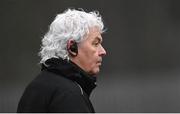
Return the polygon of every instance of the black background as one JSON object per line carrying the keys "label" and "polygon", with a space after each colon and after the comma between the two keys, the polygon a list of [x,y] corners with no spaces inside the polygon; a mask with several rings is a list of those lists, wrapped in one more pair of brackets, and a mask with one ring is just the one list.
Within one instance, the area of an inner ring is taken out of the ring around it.
{"label": "black background", "polygon": [[103,36],[103,45],[107,52],[107,56],[104,59],[100,74],[98,76],[98,87],[92,92],[91,99],[96,111],[97,112],[180,112],[180,46],[180,0],[88,0],[1,0],[0,5],[0,71],[0,112],[16,112],[17,104],[26,85],[37,75],[40,70],[38,52],[39,52],[41,39],[48,29],[49,24],[54,20],[56,14],[63,12],[66,8],[82,8],[86,11],[98,10],[103,18],[107,31]]}

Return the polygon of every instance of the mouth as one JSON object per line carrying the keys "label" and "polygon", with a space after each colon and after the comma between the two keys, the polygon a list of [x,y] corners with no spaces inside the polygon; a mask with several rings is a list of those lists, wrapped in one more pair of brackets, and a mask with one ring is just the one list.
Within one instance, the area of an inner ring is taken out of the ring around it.
{"label": "mouth", "polygon": [[98,62],[97,65],[100,66],[101,66],[101,62]]}
{"label": "mouth", "polygon": [[102,59],[97,62],[98,66],[101,66],[102,62]]}

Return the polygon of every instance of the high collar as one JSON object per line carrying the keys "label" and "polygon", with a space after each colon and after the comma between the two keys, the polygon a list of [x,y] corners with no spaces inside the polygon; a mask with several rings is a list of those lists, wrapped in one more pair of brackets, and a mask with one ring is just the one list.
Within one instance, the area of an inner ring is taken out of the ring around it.
{"label": "high collar", "polygon": [[50,58],[52,59],[48,59],[45,63],[47,65],[43,65],[42,63],[42,70],[47,70],[51,72],[53,72],[60,75],[61,76],[62,76],[74,81],[79,84],[86,94],[89,96],[92,91],[96,86],[96,77],[92,76],[91,76],[88,74],[75,64],[69,60],[69,61],[61,59],[62,58]]}

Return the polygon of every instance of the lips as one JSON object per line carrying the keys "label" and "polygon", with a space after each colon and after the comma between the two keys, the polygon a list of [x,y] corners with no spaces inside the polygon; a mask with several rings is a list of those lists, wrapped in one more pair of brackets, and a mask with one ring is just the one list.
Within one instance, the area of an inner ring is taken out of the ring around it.
{"label": "lips", "polygon": [[101,63],[98,63],[98,66],[101,66]]}
{"label": "lips", "polygon": [[102,59],[101,57],[98,61],[98,62],[102,63]]}
{"label": "lips", "polygon": [[96,63],[100,66],[101,66],[102,62],[102,60],[101,60]]}

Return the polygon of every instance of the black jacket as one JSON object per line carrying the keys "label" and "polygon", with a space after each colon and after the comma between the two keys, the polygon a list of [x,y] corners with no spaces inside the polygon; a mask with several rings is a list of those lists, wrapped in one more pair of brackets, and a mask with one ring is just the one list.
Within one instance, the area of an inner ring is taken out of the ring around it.
{"label": "black jacket", "polygon": [[90,76],[72,62],[60,59],[53,58],[46,61],[46,65],[49,67],[42,65],[42,69],[40,74],[28,85],[23,94],[18,105],[17,113],[18,112],[94,112],[94,109],[89,99],[90,94],[93,89],[95,88],[96,84],[96,78],[92,76]]}

